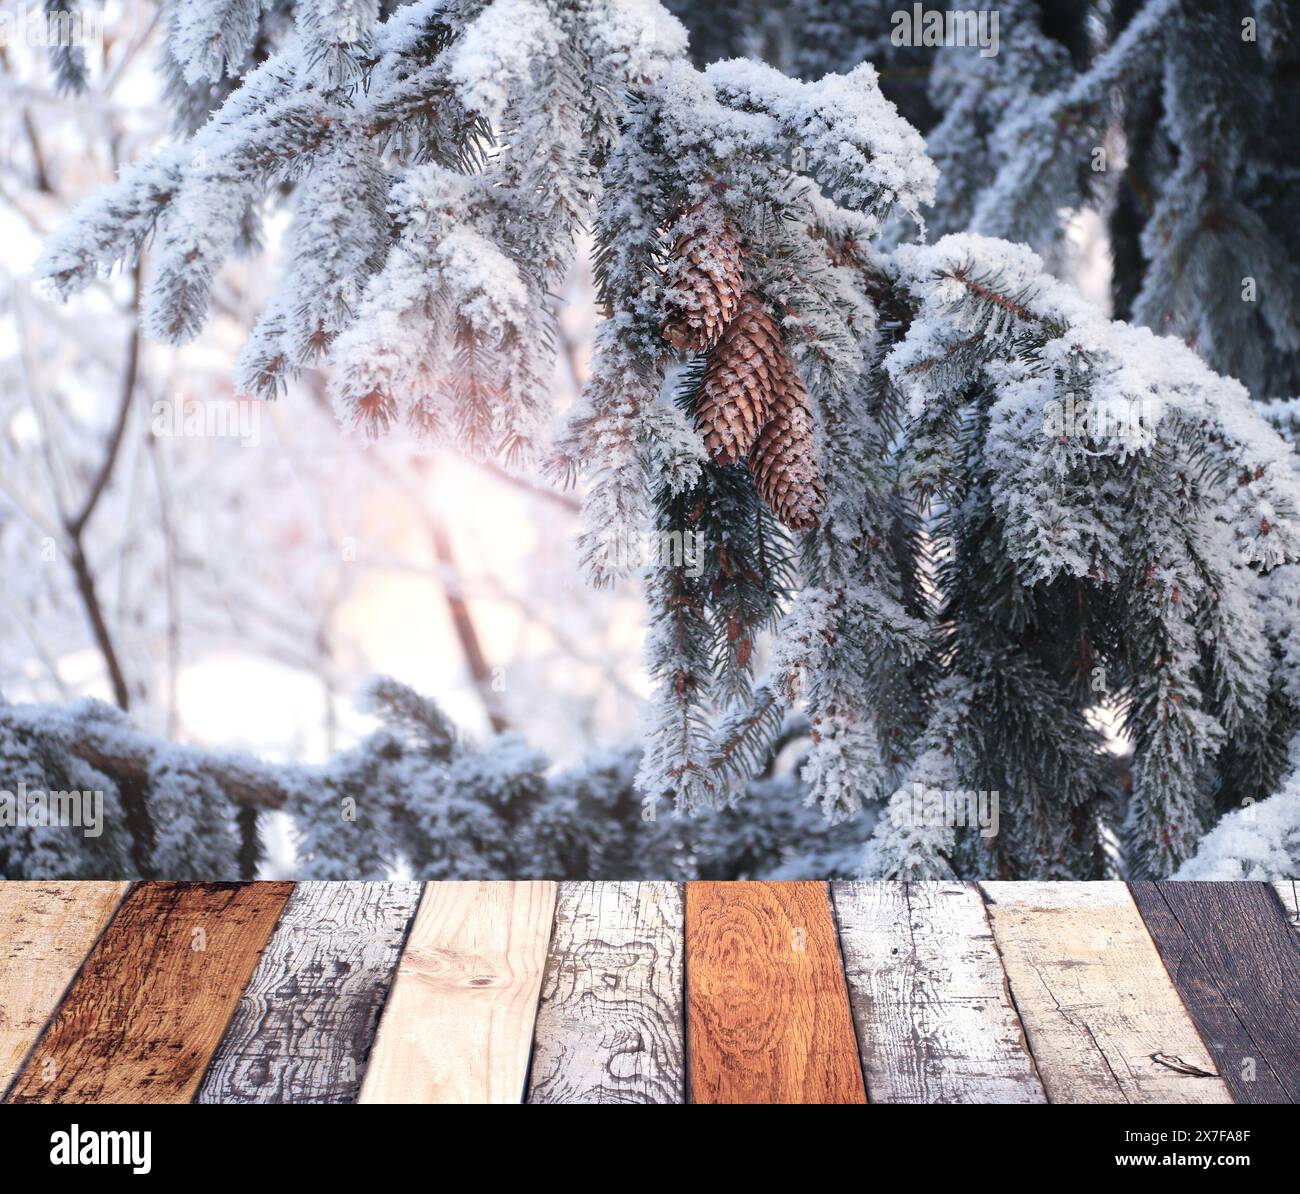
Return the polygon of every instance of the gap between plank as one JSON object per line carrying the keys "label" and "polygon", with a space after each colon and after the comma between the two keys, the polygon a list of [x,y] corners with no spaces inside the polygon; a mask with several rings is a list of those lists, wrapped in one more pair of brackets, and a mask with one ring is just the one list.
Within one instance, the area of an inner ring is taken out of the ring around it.
{"label": "gap between plank", "polygon": [[1033,1069],[1034,1075],[1043,1091],[1045,1102],[1050,1105],[1053,1101],[1047,1085],[1042,1076],[1038,1060],[1025,1025],[1022,1013],[1009,977],[1001,944],[988,911],[989,905],[997,902],[980,881],[973,884],[980,898],[985,921],[997,955],[1001,971],[1004,990],[1015,1013],[1021,1038]]}
{"label": "gap between plank", "polygon": [[850,1015],[856,1046],[858,1051],[859,1067],[862,1074],[864,1094],[868,1106],[874,1103],[866,1069],[863,1060],[865,1056],[864,1039],[858,1024],[858,1018],[853,1012],[852,996],[849,987],[847,970],[842,939],[843,932],[840,909],[835,895],[835,884],[827,880],[828,901],[831,909],[835,930],[836,945],[840,960],[840,966],[850,1003]]}
{"label": "gap between plank", "polygon": [[[537,1031],[540,1007],[547,972],[556,944],[560,898],[565,883],[557,880],[546,953],[542,968],[542,984],[538,992],[538,1005],[534,1012],[532,1033],[530,1039],[529,1053],[524,1075],[520,1100],[520,1105],[527,1105],[532,1083],[532,1076],[537,1048]],[[595,881],[585,881],[594,884]]]}

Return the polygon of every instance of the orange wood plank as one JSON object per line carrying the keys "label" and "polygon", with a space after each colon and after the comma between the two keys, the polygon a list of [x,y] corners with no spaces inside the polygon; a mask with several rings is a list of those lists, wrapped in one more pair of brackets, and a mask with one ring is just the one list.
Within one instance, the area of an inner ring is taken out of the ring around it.
{"label": "orange wood plank", "polygon": [[866,1097],[843,970],[827,888],[825,883],[697,882],[686,885],[686,960],[688,1003],[688,1045],[691,1102],[700,1103],[866,1103]]}

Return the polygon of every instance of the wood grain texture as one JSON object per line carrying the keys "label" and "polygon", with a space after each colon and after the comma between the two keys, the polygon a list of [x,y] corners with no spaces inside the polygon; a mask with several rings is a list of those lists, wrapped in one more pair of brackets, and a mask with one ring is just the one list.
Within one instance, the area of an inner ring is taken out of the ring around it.
{"label": "wood grain texture", "polygon": [[555,925],[537,1017],[529,1096],[529,1103],[682,1103],[685,1095],[683,986],[683,895],[675,883],[591,882],[561,884],[558,896]]}
{"label": "wood grain texture", "polygon": [[104,932],[9,1093],[9,1102],[138,1103],[189,1103],[293,886],[287,883],[150,883],[135,885]]}
{"label": "wood grain texture", "polygon": [[195,1099],[201,1103],[349,1103],[355,1100],[370,1049],[410,923],[420,902],[420,883],[360,882],[352,883],[306,882],[298,883],[241,999]]}
{"label": "wood grain texture", "polygon": [[1006,979],[979,890],[964,883],[833,882],[832,895],[868,1094],[872,1102],[925,1103],[1044,1103],[1046,1098],[1007,987]]}
{"label": "wood grain texture", "polygon": [[427,883],[399,968],[366,1070],[359,1101],[363,1103],[519,1103],[523,1097],[538,999],[542,982],[556,898],[556,884],[549,882]]}
{"label": "wood grain texture", "polygon": [[0,881],[0,1094],[9,1085],[130,885],[124,882],[40,882]]}
{"label": "wood grain texture", "polygon": [[1180,996],[1238,1103],[1300,1103],[1300,944],[1273,892],[1266,884],[1247,882],[1188,882],[1132,883],[1133,895]]}
{"label": "wood grain texture", "polygon": [[1047,1094],[1051,1102],[1100,1102],[1223,1103],[1232,1100],[1170,980],[1125,885],[1118,882],[989,882],[981,885],[989,902],[990,919],[1016,1005]]}
{"label": "wood grain texture", "polygon": [[827,887],[824,883],[691,882],[686,892],[686,953],[690,1096],[694,1103],[865,1103],[866,1097]]}

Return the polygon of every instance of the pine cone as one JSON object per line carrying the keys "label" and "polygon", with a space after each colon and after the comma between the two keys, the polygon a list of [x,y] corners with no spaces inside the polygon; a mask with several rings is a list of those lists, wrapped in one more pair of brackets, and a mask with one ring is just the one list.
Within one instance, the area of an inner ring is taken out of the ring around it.
{"label": "pine cone", "polygon": [[707,351],[719,341],[725,327],[735,317],[743,291],[743,259],[738,239],[731,227],[708,228],[701,219],[697,229],[680,236],[674,247],[667,277],[670,292],[666,300],[667,317],[663,329],[664,338],[680,351]]}
{"label": "pine cone", "polygon": [[814,454],[812,414],[807,392],[797,366],[782,352],[783,368],[774,385],[770,417],[753,447],[749,461],[750,472],[761,495],[781,522],[791,530],[805,532],[816,529],[824,504],[824,487],[819,476]]}
{"label": "pine cone", "polygon": [[775,320],[759,300],[747,293],[710,357],[703,377],[695,413],[711,457],[721,464],[735,464],[750,452],[769,415],[775,385],[786,369],[781,336]]}

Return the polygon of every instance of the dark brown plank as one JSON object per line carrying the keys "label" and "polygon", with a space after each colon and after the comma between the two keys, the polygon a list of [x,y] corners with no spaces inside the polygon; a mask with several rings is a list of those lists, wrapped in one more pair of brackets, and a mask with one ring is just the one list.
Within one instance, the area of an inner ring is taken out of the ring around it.
{"label": "dark brown plank", "polygon": [[846,986],[827,889],[825,883],[697,882],[687,884],[686,947],[690,1097],[694,1103],[865,1103],[866,1098]]}
{"label": "dark brown plank", "polygon": [[291,891],[291,883],[158,883],[137,884],[107,927],[8,1095],[11,1103],[189,1103]]}
{"label": "dark brown plank", "polygon": [[1134,882],[1132,893],[1176,988],[1236,1101],[1248,1103],[1300,1102],[1300,1007],[1295,1000],[1300,989],[1300,947],[1274,892],[1266,884],[1242,882]]}

